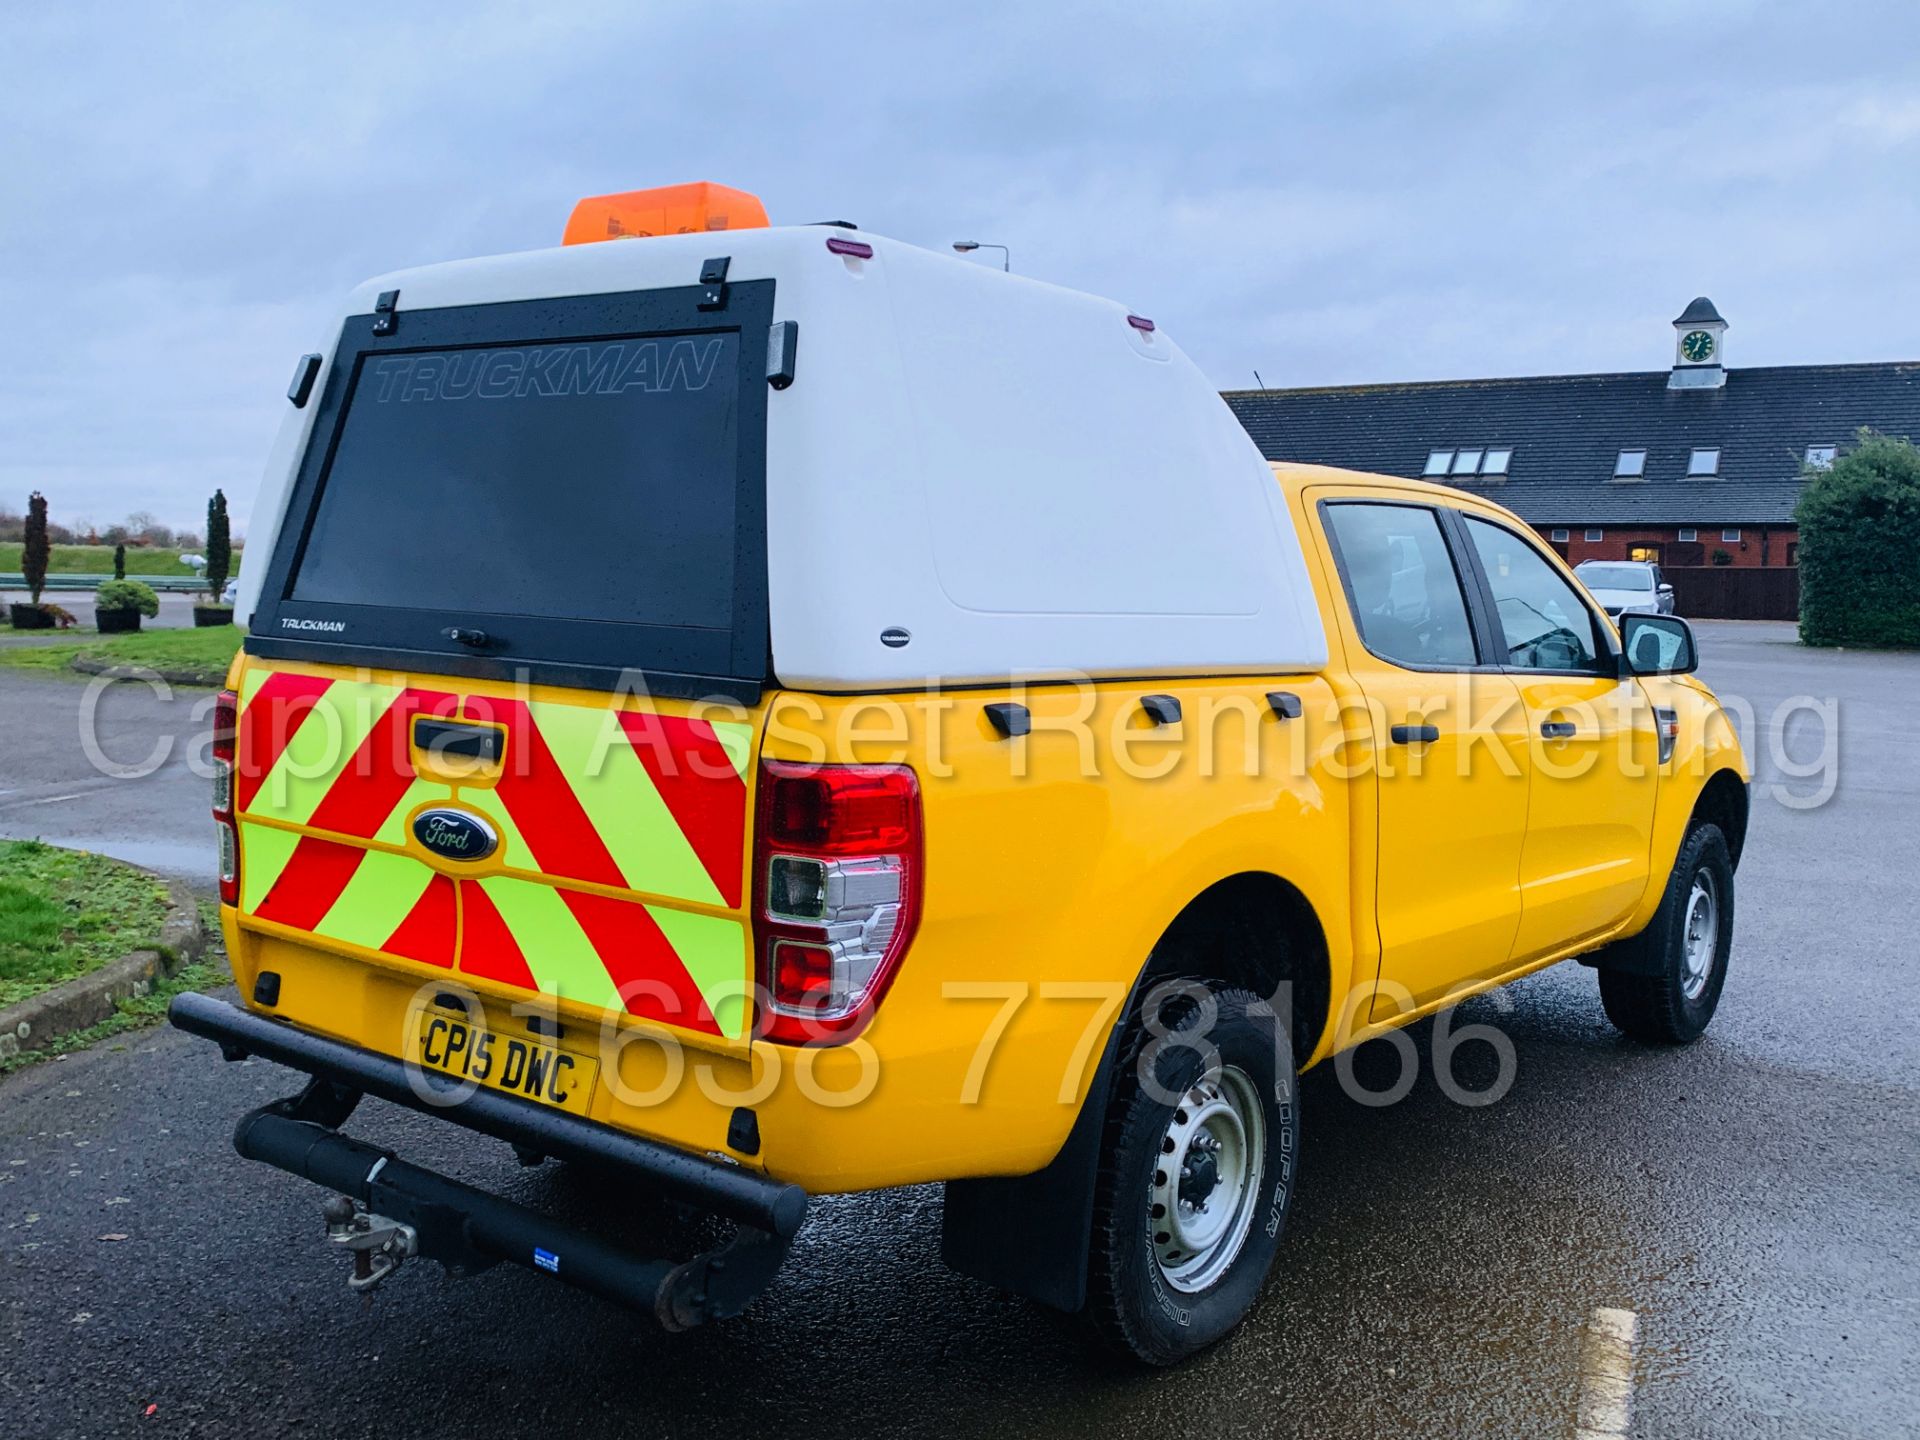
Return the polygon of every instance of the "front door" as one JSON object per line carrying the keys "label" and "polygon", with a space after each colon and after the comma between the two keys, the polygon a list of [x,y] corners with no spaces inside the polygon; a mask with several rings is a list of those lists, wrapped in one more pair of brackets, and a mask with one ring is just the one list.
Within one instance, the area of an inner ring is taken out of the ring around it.
{"label": "front door", "polygon": [[1366,697],[1378,807],[1376,919],[1381,950],[1380,986],[1371,1014],[1382,1019],[1442,996],[1461,981],[1499,974],[1507,965],[1521,913],[1519,881],[1528,791],[1526,718],[1514,683],[1480,649],[1465,597],[1466,562],[1449,542],[1436,509],[1420,503],[1387,503],[1332,489],[1313,493],[1343,586],[1347,609],[1341,627],[1350,672]]}
{"label": "front door", "polygon": [[1658,765],[1655,720],[1637,683],[1621,676],[1609,632],[1570,581],[1518,532],[1470,514],[1463,522],[1506,655],[1502,658],[1525,703],[1532,774],[1521,868],[1522,914],[1513,956],[1516,965],[1613,927],[1638,903],[1646,888]]}

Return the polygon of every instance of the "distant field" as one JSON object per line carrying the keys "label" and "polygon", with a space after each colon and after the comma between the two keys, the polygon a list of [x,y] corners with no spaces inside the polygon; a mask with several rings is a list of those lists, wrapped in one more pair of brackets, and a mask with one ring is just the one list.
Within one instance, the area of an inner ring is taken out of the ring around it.
{"label": "distant field", "polygon": [[[113,574],[113,546],[55,545],[50,552],[49,573]],[[180,561],[181,550],[128,546],[126,554],[126,570],[129,575],[156,575],[191,576],[195,571]],[[0,542],[0,573],[13,573],[22,571],[22,545],[17,542]],[[238,574],[240,553],[235,551],[233,573]]]}

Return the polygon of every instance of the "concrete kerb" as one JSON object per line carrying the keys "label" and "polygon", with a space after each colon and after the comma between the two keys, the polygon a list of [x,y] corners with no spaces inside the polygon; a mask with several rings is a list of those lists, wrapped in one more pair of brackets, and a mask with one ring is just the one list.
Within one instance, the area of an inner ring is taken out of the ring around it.
{"label": "concrete kerb", "polygon": [[112,1016],[120,1002],[148,994],[156,980],[169,978],[206,950],[208,938],[194,895],[183,884],[167,881],[168,909],[154,948],[136,950],[80,977],[0,1010],[0,1060],[46,1047],[59,1037],[83,1030]]}
{"label": "concrete kerb", "polygon": [[69,663],[69,668],[81,674],[103,676],[115,679],[155,679],[170,684],[209,687],[219,687],[224,681],[224,673],[211,675],[205,671],[155,668],[118,662],[108,662],[82,654],[74,657]]}

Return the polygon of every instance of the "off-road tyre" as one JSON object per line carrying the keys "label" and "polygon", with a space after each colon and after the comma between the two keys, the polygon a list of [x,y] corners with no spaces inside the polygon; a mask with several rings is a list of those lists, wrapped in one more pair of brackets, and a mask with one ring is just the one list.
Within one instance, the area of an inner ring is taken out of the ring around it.
{"label": "off-road tyre", "polygon": [[[1158,1366],[1174,1364],[1222,1338],[1240,1323],[1262,1290],[1278,1247],[1297,1174],[1299,1135],[1297,1079],[1288,1029],[1267,1004],[1248,991],[1184,980],[1167,1004],[1148,1003],[1159,1020],[1151,1027],[1144,1016],[1133,1020],[1117,1060],[1096,1183],[1087,1303],[1082,1319],[1106,1346],[1135,1362]],[[1199,1288],[1183,1290],[1168,1280],[1161,1258],[1168,1233],[1152,1212],[1157,1174],[1163,1194],[1167,1184],[1162,1147],[1180,1125],[1196,1124],[1204,1109],[1183,1110],[1194,1094],[1218,1094],[1223,1083],[1260,1112],[1259,1173],[1246,1187],[1252,1207],[1244,1238],[1221,1272]]]}
{"label": "off-road tyre", "polygon": [[[1647,1044],[1678,1045],[1696,1040],[1714,1016],[1726,979],[1734,922],[1734,868],[1725,836],[1717,825],[1700,821],[1690,829],[1680,849],[1659,909],[1644,931],[1615,947],[1613,952],[1633,968],[1602,967],[1597,971],[1604,1010],[1613,1025],[1629,1037]],[[1698,891],[1703,885],[1711,899],[1714,932],[1709,969],[1702,978],[1688,956],[1699,958],[1698,933]]]}

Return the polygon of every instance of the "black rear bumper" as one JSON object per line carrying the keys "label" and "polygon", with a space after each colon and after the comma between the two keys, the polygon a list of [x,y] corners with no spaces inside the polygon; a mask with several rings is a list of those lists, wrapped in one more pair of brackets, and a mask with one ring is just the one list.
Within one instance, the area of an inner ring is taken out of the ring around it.
{"label": "black rear bumper", "polygon": [[[798,1187],[496,1092],[467,1087],[385,1055],[301,1031],[196,993],[174,998],[168,1016],[175,1027],[217,1042],[229,1061],[256,1055],[313,1076],[305,1092],[243,1115],[234,1137],[238,1153],[317,1182],[417,1231],[419,1254],[464,1274],[502,1260],[524,1265],[656,1317],[671,1330],[738,1313],[771,1279],[806,1214],[807,1196]],[[364,1094],[454,1122],[529,1152],[605,1169],[679,1203],[731,1220],[740,1228],[732,1243],[684,1262],[637,1256],[515,1203],[439,1175],[337,1131]]]}

